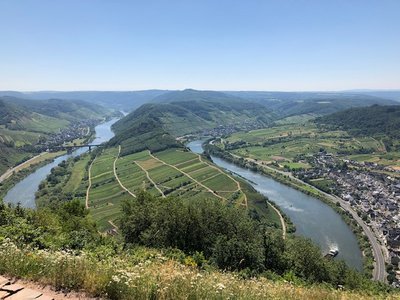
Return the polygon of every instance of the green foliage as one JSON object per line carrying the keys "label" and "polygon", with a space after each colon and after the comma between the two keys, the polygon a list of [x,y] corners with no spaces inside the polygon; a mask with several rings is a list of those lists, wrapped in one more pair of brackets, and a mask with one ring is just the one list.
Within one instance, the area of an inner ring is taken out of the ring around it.
{"label": "green foliage", "polygon": [[143,192],[137,198],[125,201],[122,208],[123,213],[120,224],[122,233],[126,243],[141,245],[158,248],[178,248],[188,254],[195,253],[203,253],[205,258],[220,268],[227,270],[242,270],[243,274],[253,275],[261,272],[270,271],[285,277],[292,277],[308,283],[328,283],[335,286],[344,285],[352,289],[365,288],[369,284],[373,285],[369,280],[361,274],[348,268],[344,262],[326,259],[322,255],[320,249],[308,240],[298,237],[291,237],[285,240],[273,230],[261,222],[254,220],[241,209],[228,206],[217,200],[209,200],[187,201],[171,198],[155,198]]}
{"label": "green foliage", "polygon": [[82,204],[81,205],[77,199],[69,202],[61,204],[56,208],[51,209],[45,208],[34,210],[24,209],[18,205],[14,208],[6,205],[0,201],[0,238],[8,238],[18,245],[23,247],[29,246],[41,249],[45,248],[58,249],[64,248],[71,249],[82,249],[92,243],[97,243],[100,239],[94,222],[87,217],[87,212]]}
{"label": "green foliage", "polygon": [[378,136],[386,135],[391,138],[400,139],[400,106],[388,106],[372,105],[374,106],[359,108],[353,108],[327,116],[316,119],[316,122],[322,126],[326,126],[331,129],[338,129],[345,130],[352,134],[359,136]]}
{"label": "green foliage", "polygon": [[249,267],[255,269],[259,269],[262,263],[261,238],[257,225],[248,218],[245,211],[237,208],[229,207],[220,201],[209,200],[187,201],[181,199],[167,198],[155,198],[141,191],[137,199],[127,200],[122,204],[121,230],[125,238],[126,242],[161,248],[176,247],[188,253],[203,252],[206,258],[215,262],[219,267],[227,269],[241,269]]}

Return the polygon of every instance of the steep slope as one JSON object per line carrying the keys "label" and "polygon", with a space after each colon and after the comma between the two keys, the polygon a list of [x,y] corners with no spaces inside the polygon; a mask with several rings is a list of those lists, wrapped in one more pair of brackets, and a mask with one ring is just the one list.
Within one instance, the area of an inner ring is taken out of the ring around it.
{"label": "steep slope", "polygon": [[180,145],[175,140],[176,137],[190,133],[196,133],[215,128],[222,128],[229,127],[230,130],[239,129],[247,129],[261,127],[265,126],[271,123],[274,118],[273,114],[263,106],[259,104],[216,92],[187,90],[179,92],[172,92],[154,99],[158,102],[144,105],[115,124],[114,129],[117,135],[109,142],[113,145],[120,143],[124,144],[124,149],[130,153],[145,149],[149,149],[155,151],[165,149],[165,147],[175,147]]}
{"label": "steep slope", "polygon": [[229,95],[220,92],[208,91],[200,91],[188,89],[189,90],[171,92],[156,98],[152,101],[165,104],[158,109],[165,111],[161,117],[169,130],[170,130],[176,135],[181,135],[191,132],[195,132],[220,126],[232,126],[242,129],[249,127],[265,126],[269,124],[276,118],[274,114],[260,104]]}
{"label": "steep slope", "polygon": [[373,105],[369,107],[353,108],[335,113],[330,115],[315,119],[318,124],[328,126],[329,128],[345,130],[355,135],[367,135],[372,136],[381,135],[386,135],[392,138],[400,138],[400,105],[388,106]]}
{"label": "steep slope", "polygon": [[32,100],[13,97],[6,96],[1,98],[3,102],[11,106],[17,107],[21,110],[31,113],[36,113],[53,118],[62,119],[69,121],[74,121],[82,119],[92,119],[101,118],[109,113],[109,110],[101,106],[83,101],[75,100],[63,100],[59,99],[39,100],[34,101]]}
{"label": "steep slope", "polygon": [[53,134],[57,133],[62,129],[79,121],[91,119],[96,120],[102,119],[106,116],[111,114],[110,110],[97,105],[81,101],[55,100],[29,100],[6,96],[0,98],[0,173],[32,156],[37,150],[31,146],[35,144],[41,139]]}

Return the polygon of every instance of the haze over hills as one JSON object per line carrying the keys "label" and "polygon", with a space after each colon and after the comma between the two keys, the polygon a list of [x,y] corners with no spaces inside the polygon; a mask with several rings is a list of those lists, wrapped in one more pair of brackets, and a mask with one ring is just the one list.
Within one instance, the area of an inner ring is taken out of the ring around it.
{"label": "haze over hills", "polygon": [[248,100],[262,104],[279,116],[285,116],[310,113],[320,115],[327,114],[344,109],[352,107],[367,106],[374,104],[388,105],[395,104],[400,100],[400,91],[375,91],[371,90],[365,91],[323,92],[286,92],[264,91],[226,91],[222,92],[212,91],[203,91],[203,93],[192,89],[188,89],[182,94],[178,91],[161,90],[153,89],[154,90],[132,91],[70,91],[66,92],[58,91],[28,92],[4,91],[0,91],[0,96],[10,96],[21,98],[38,100],[49,99],[82,100],[104,106],[110,108],[131,111],[146,103],[188,101],[207,100],[210,96],[214,101],[217,99],[221,101],[230,100],[244,101]]}
{"label": "haze over hills", "polygon": [[165,90],[155,90],[131,91],[54,91],[27,92],[7,91],[0,91],[0,96],[12,96],[21,98],[37,100],[50,99],[81,100],[105,106],[110,108],[130,111],[160,95],[169,91]]}
{"label": "haze over hills", "polygon": [[363,94],[351,93],[329,92],[260,92],[245,91],[241,92],[226,92],[228,93],[243,98],[252,100],[264,105],[273,111],[278,115],[282,117],[305,114],[326,115],[334,112],[353,107],[369,106],[373,104],[390,105],[395,105],[400,103],[395,100],[383,97]]}

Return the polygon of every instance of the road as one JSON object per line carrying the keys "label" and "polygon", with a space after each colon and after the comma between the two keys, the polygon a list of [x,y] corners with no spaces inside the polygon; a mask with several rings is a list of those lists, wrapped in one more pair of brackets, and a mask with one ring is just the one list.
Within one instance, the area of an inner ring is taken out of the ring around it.
{"label": "road", "polygon": [[20,169],[24,168],[25,165],[29,164],[34,160],[46,154],[48,152],[44,152],[40,154],[35,156],[28,160],[10,169],[9,169],[4,173],[0,176],[0,183],[2,182],[11,176],[15,171],[19,171]]}
{"label": "road", "polygon": [[[349,203],[340,198],[336,196],[331,195],[320,190],[317,190],[321,193],[334,203],[339,202],[342,208],[346,211],[350,213],[354,219],[361,227],[365,235],[368,237],[370,245],[371,245],[374,258],[374,263],[373,278],[375,281],[386,282],[386,277],[385,260],[383,252],[377,238],[370,228],[358,215],[349,204]],[[248,158],[243,158],[271,171],[279,173],[287,176],[291,179],[300,183],[308,186],[314,189],[316,189],[315,187],[293,176],[291,173],[287,172],[280,171],[265,165],[261,162]],[[230,153],[233,157],[240,158],[240,156]]]}

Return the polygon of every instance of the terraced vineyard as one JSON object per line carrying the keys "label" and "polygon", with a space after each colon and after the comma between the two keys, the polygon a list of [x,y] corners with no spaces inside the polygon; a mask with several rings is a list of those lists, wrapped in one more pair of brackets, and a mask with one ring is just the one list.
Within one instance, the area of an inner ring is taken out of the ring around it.
{"label": "terraced vineyard", "polygon": [[[93,217],[98,223],[101,230],[107,230],[114,226],[120,212],[120,204],[123,199],[134,197],[139,190],[144,190],[156,196],[166,197],[170,196],[182,197],[191,201],[202,198],[216,198],[229,204],[257,210],[262,210],[264,214],[270,214],[271,223],[279,224],[279,218],[273,209],[268,209],[265,201],[262,196],[258,194],[246,183],[226,173],[199,155],[182,149],[172,149],[152,154],[148,150],[120,157],[121,147],[107,148],[95,158],[89,169],[89,176],[86,203]],[[250,204],[248,199],[249,195],[253,200]]]}

